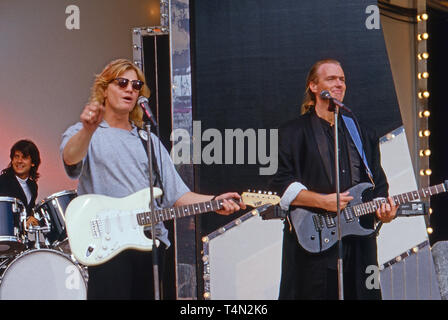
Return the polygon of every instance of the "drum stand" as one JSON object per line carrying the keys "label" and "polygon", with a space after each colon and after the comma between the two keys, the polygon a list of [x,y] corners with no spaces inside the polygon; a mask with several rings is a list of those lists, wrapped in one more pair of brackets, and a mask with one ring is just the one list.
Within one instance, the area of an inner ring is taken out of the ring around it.
{"label": "drum stand", "polygon": [[[50,227],[48,226],[43,227],[37,226],[39,227],[31,226],[26,230],[26,231],[31,234],[35,234],[35,241],[34,248],[36,249],[40,249],[40,232],[42,232],[42,234],[47,233],[50,231]],[[45,239],[45,243],[48,247],[47,239]]]}
{"label": "drum stand", "polygon": [[0,256],[0,273],[1,275],[3,266],[8,264],[11,259],[10,257],[6,257]]}

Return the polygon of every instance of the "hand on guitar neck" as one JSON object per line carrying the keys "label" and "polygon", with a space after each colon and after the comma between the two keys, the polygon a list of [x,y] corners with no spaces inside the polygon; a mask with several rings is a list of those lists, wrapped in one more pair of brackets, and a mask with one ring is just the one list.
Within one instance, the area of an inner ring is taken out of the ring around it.
{"label": "hand on guitar neck", "polygon": [[386,203],[382,203],[380,208],[376,211],[376,216],[381,222],[386,223],[391,222],[396,216],[396,212],[397,214],[398,207],[395,203],[392,197],[389,196],[387,199],[389,201]]}
{"label": "hand on guitar neck", "polygon": [[246,209],[246,205],[244,203],[241,199],[241,197],[238,193],[232,192],[228,192],[230,193],[225,193],[218,196],[214,197],[214,200],[223,200],[222,207],[224,208],[220,210],[216,210],[217,213],[223,215],[229,215],[241,209]]}
{"label": "hand on guitar neck", "polygon": [[178,199],[174,205],[176,207],[193,204],[215,200],[221,200],[219,209],[215,210],[218,214],[225,215],[229,215],[241,209],[246,209],[246,205],[241,201],[241,197],[238,193],[234,192],[230,192],[215,196],[199,194],[194,192],[187,192],[182,196]]}

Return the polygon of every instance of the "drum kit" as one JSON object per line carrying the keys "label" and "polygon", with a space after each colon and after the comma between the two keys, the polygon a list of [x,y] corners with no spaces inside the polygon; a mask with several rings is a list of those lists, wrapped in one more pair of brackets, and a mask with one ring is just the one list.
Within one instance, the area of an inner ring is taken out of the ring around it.
{"label": "drum kit", "polygon": [[88,277],[87,268],[79,264],[71,254],[70,247],[65,228],[64,214],[69,202],[77,196],[76,190],[69,190],[56,193],[44,199],[34,209],[34,215],[39,221],[39,226],[26,226],[26,209],[22,202],[16,198],[6,197],[0,197],[0,300],[85,300],[87,296],[87,281]]}

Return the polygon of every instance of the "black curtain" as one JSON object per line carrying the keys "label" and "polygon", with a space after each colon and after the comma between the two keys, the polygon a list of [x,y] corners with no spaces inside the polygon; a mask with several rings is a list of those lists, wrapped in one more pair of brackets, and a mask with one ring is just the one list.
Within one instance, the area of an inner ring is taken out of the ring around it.
{"label": "black curtain", "polygon": [[[162,143],[169,152],[171,148],[170,136],[172,129],[171,98],[171,93],[169,35],[147,35],[142,38],[144,57],[144,68],[146,83],[151,93],[149,100],[149,104],[153,115],[156,119],[159,130],[151,125],[151,131],[159,137]],[[162,285],[161,290],[161,299],[172,300],[176,298],[175,269],[175,248],[172,244],[164,253],[165,254],[164,269],[159,268]],[[172,220],[163,222],[169,232],[169,241],[174,245],[174,224]],[[158,146],[154,150],[154,152],[159,152]],[[145,115],[143,120],[148,121]]]}
{"label": "black curtain", "polygon": [[[144,66],[146,82],[151,94],[149,98],[149,104],[154,117],[155,117],[159,128],[160,139],[167,150],[171,150],[170,136],[172,129],[171,98],[170,60],[169,39],[168,35],[148,35],[143,37]],[[153,125],[150,129],[157,135],[157,131]],[[145,115],[144,120],[148,120]]]}
{"label": "black curtain", "polygon": [[[192,0],[191,5],[193,100],[194,120],[201,120],[202,132],[209,128],[218,129],[224,138],[224,129],[275,129],[282,123],[300,114],[300,106],[304,92],[306,75],[312,65],[319,59],[334,58],[342,63],[346,75],[347,89],[345,101],[361,122],[375,128],[379,137],[402,125],[401,119],[383,36],[381,29],[368,29],[371,13],[365,10],[378,2],[372,0],[342,1],[315,0],[311,1],[283,0]],[[249,165],[246,160],[245,165],[196,165],[196,191],[208,194],[216,194],[232,190],[240,192],[250,189],[265,189],[270,177],[259,174],[260,164]],[[212,213],[198,218],[201,236],[212,232],[239,215],[225,217]],[[247,160],[247,144],[245,150]]]}
{"label": "black curtain", "polygon": [[[448,118],[448,103],[446,98],[444,97],[447,83],[446,76],[448,73],[448,43],[447,39],[448,31],[448,12],[444,12],[433,8],[428,8],[429,19],[427,25],[427,29],[430,36],[428,40],[428,51],[430,55],[428,62],[428,71],[430,76],[428,80],[428,88],[430,93],[429,104],[429,109],[431,113],[429,120],[429,128],[431,132],[429,143],[432,153],[430,157],[430,168],[432,169],[431,184],[437,184],[444,180],[448,179],[448,149],[446,144],[446,140],[448,136],[448,128],[446,121]],[[430,238],[431,244],[444,240],[448,240],[448,217],[447,213],[448,193],[443,193],[431,198],[431,206],[433,210],[430,220],[434,231]]]}

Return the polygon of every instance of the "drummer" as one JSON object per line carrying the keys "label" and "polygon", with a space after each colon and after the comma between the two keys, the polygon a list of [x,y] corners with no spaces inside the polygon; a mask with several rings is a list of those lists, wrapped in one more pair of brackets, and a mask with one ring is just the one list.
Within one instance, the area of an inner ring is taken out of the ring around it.
{"label": "drummer", "polygon": [[3,169],[0,176],[0,196],[4,196],[16,198],[20,200],[25,205],[27,213],[27,228],[31,225],[38,226],[39,222],[34,216],[33,210],[38,192],[38,188],[37,181],[39,177],[38,169],[41,162],[39,150],[35,144],[29,140],[20,140],[13,145],[10,151],[10,158],[11,160],[7,168]]}

